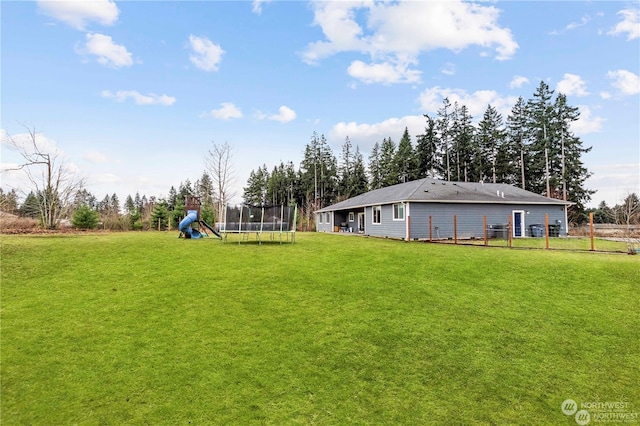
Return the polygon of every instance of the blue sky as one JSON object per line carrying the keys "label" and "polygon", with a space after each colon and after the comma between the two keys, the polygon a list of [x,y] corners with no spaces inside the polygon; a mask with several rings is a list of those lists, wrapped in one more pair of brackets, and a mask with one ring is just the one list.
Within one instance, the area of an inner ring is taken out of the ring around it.
{"label": "blue sky", "polygon": [[[326,136],[338,156],[346,136],[367,156],[373,144],[389,136],[398,143],[406,126],[413,139],[424,130],[424,113],[435,113],[445,96],[467,106],[477,121],[489,103],[502,112],[504,119],[519,96],[530,99],[541,80],[568,96],[569,103],[580,108],[581,118],[572,129],[592,151],[582,158],[593,175],[587,187],[597,190],[590,205],[604,201],[613,206],[629,192],[640,190],[640,2],[428,2],[160,1],[1,1],[1,137],[22,140],[26,125],[37,129],[43,145],[60,153],[87,181],[87,188],[99,199],[116,192],[122,203],[127,195],[166,196],[170,187],[188,179],[195,182],[205,170],[205,157],[213,142],[232,145],[238,200],[250,171],[265,163],[270,170],[282,161],[299,165],[305,145],[315,131]],[[3,190],[21,186],[21,174],[12,171],[1,175]],[[2,144],[2,168],[18,162],[15,151]]]}

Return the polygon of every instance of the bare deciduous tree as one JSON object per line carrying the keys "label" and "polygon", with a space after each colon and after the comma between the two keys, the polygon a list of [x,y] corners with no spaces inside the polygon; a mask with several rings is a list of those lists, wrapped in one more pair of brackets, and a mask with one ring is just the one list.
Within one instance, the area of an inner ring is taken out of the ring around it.
{"label": "bare deciduous tree", "polygon": [[2,143],[11,146],[18,152],[22,159],[21,163],[6,169],[2,172],[20,170],[24,171],[31,185],[30,189],[38,196],[40,221],[46,229],[54,229],[59,223],[60,219],[65,218],[73,204],[76,193],[83,188],[84,180],[56,150],[46,150],[44,142],[39,140],[39,135],[34,128],[26,127],[27,134],[20,138],[15,138],[7,134],[3,138]]}
{"label": "bare deciduous tree", "polygon": [[232,186],[236,178],[236,173],[232,163],[233,151],[233,147],[226,141],[222,146],[212,141],[212,147],[205,158],[205,166],[213,182],[214,188],[217,192],[218,201],[216,208],[215,216],[218,222],[224,222],[224,209],[226,204],[236,195]]}
{"label": "bare deciduous tree", "polygon": [[626,197],[621,205],[616,205],[613,209],[616,224],[621,225],[623,229],[624,236],[628,251],[631,254],[636,254],[636,250],[640,245],[640,238],[638,238],[638,232],[637,228],[640,223],[640,199],[636,193],[628,193],[627,197]]}

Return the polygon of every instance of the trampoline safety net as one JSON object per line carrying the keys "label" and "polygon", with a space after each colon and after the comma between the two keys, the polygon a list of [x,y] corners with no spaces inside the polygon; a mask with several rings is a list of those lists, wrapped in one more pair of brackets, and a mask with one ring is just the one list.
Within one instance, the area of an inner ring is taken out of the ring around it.
{"label": "trampoline safety net", "polygon": [[226,242],[228,234],[238,234],[238,242],[249,241],[253,235],[257,242],[262,243],[267,237],[270,241],[289,242],[293,243],[295,240],[296,218],[297,214],[297,206],[272,205],[268,206],[236,205],[232,206],[226,206],[224,221],[218,224],[218,229]]}

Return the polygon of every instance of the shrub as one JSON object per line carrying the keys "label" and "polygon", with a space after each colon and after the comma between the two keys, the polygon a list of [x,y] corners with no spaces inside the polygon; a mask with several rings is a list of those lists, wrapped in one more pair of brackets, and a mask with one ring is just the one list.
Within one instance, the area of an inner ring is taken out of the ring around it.
{"label": "shrub", "polygon": [[98,224],[99,219],[97,211],[92,210],[88,205],[81,205],[75,212],[72,219],[72,223],[74,227],[81,229],[94,229]]}

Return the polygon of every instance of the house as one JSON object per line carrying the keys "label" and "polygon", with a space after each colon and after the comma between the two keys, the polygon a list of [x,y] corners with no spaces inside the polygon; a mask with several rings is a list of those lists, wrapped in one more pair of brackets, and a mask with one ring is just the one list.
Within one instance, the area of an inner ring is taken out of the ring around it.
{"label": "house", "polygon": [[567,235],[567,208],[574,203],[545,197],[507,184],[452,182],[427,178],[374,190],[321,209],[316,212],[316,227],[318,232],[356,232],[364,235],[412,240],[458,238],[484,238],[486,228],[489,237],[506,237],[509,224],[513,237],[544,236],[545,229],[544,224],[548,223],[549,236]]}

